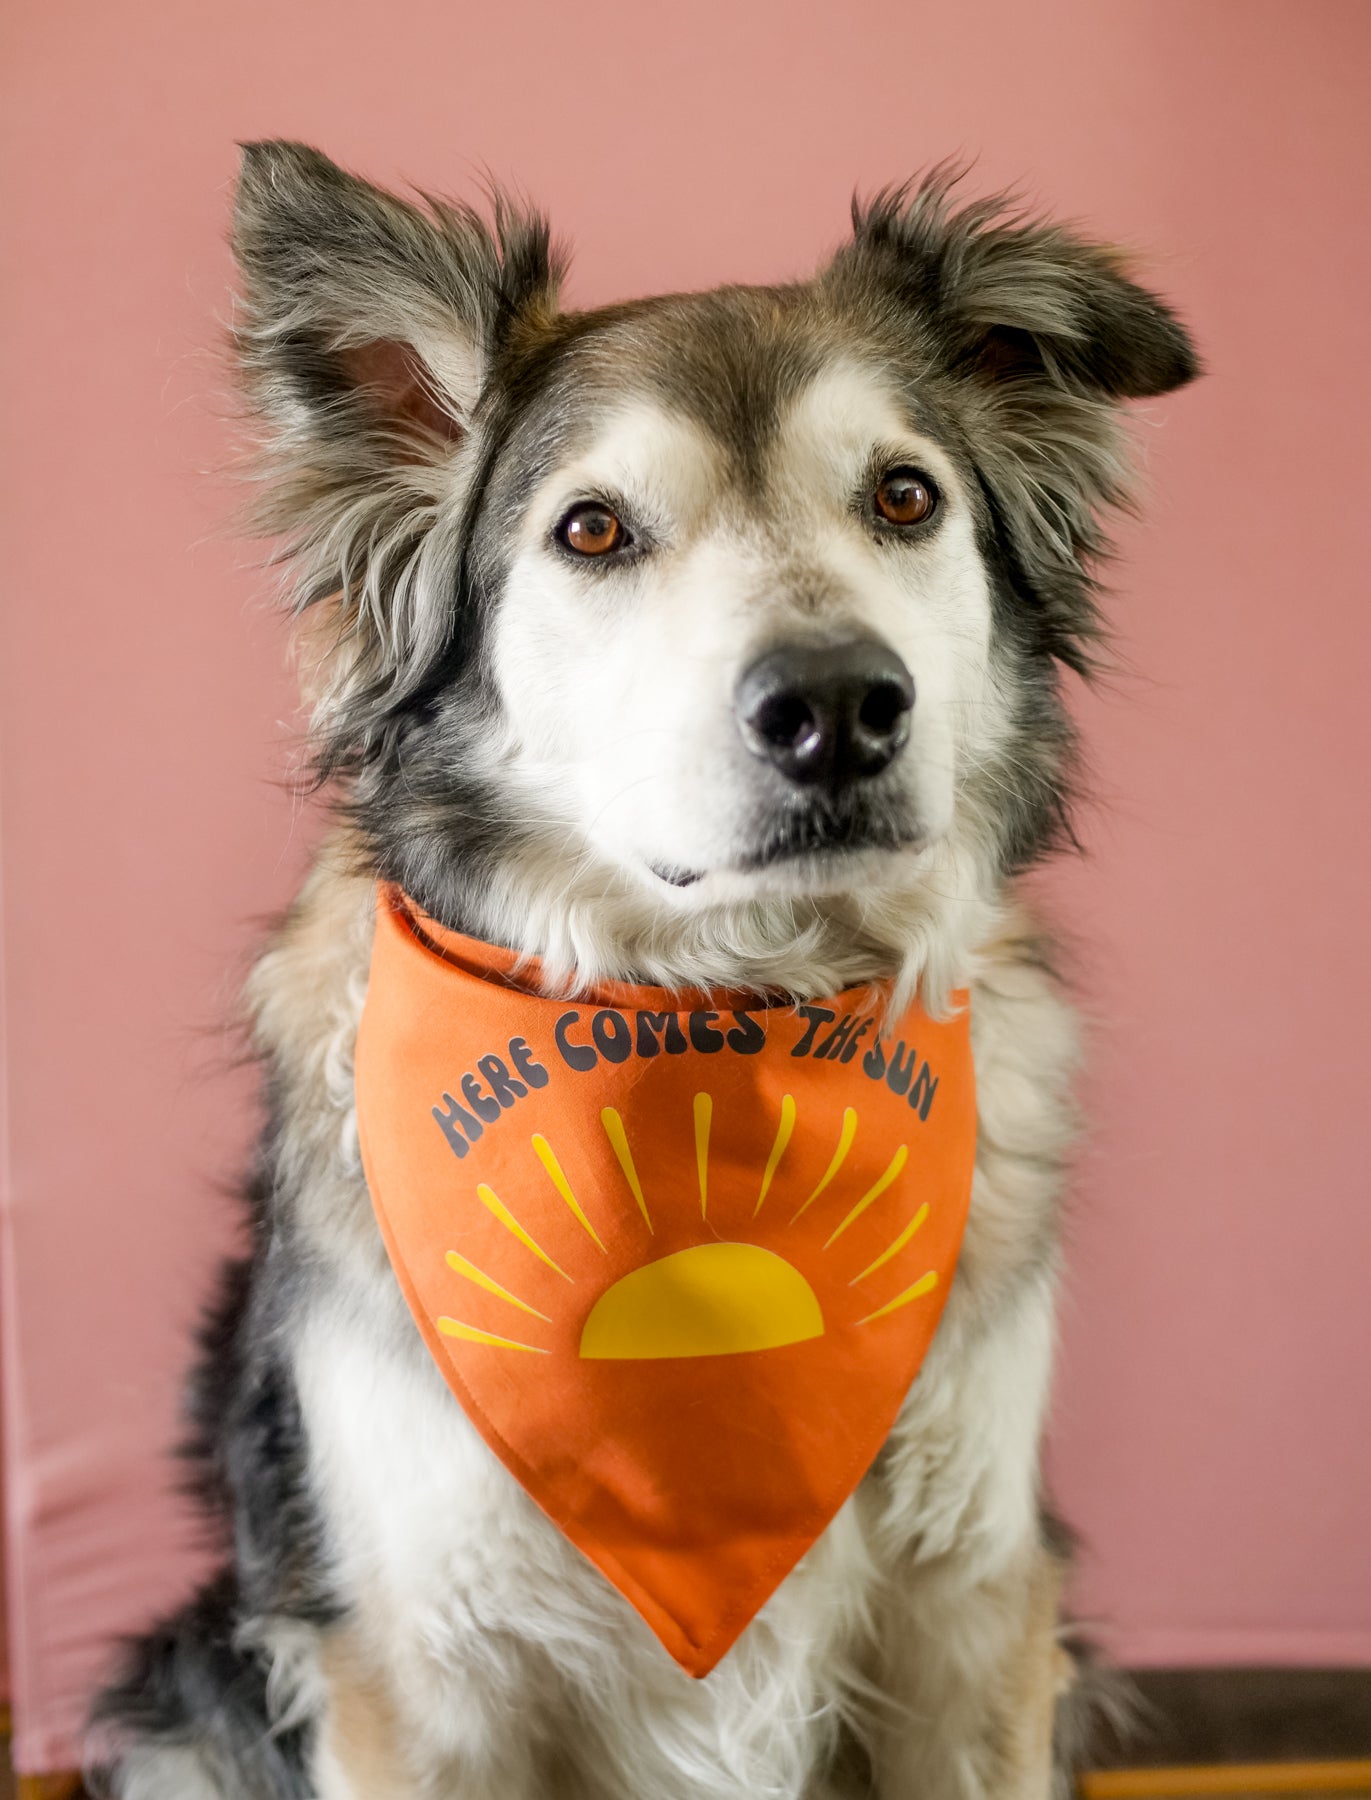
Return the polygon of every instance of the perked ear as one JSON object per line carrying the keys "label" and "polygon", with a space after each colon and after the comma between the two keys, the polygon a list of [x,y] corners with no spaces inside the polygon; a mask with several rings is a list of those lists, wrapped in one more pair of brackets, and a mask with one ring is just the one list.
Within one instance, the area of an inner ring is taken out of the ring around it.
{"label": "perked ear", "polygon": [[493,230],[470,208],[431,200],[423,210],[346,173],[322,154],[303,144],[275,141],[245,145],[236,201],[232,243],[243,276],[244,295],[235,338],[248,390],[270,424],[291,433],[335,435],[340,427],[388,429],[411,437],[415,454],[431,453],[464,431],[503,333],[516,316],[532,306],[553,307],[558,276],[545,222],[495,199]]}
{"label": "perked ear", "polygon": [[937,169],[917,188],[889,191],[854,209],[854,241],[836,256],[827,276],[839,295],[907,347],[956,413],[978,477],[1007,584],[1020,598],[1041,650],[1083,673],[1090,672],[1098,629],[1096,568],[1109,549],[1101,515],[1130,499],[1130,459],[1119,421],[1121,401],[1175,390],[1200,372],[1188,333],[1164,303],[1128,278],[1120,253],[1019,213],[1000,198],[953,206],[957,170]]}
{"label": "perked ear", "polygon": [[854,252],[884,268],[888,279],[922,310],[938,330],[958,367],[993,379],[1039,373],[1068,390],[1118,400],[1162,394],[1186,384],[1200,372],[1188,334],[1166,305],[1127,276],[1121,252],[1082,240],[1064,229],[1017,215],[999,199],[972,202],[954,212],[949,201],[958,173],[939,169],[916,189],[887,190],[866,205],[854,204]]}
{"label": "perked ear", "polygon": [[305,686],[315,704],[316,747],[322,772],[357,761],[392,709],[418,687],[459,626],[457,535],[484,393],[490,390],[512,335],[552,314],[560,271],[544,220],[495,198],[490,226],[472,208],[431,200],[416,206],[352,177],[307,145],[268,141],[245,146],[233,227],[233,246],[243,275],[232,335],[244,384],[263,427],[263,487],[256,522],[265,533],[282,536],[297,608],[327,603],[323,629],[309,633],[317,665],[305,672]]}

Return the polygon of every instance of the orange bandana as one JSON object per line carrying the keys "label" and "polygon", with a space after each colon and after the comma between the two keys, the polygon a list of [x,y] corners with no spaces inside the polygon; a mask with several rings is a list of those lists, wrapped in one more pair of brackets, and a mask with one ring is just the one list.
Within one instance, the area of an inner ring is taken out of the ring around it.
{"label": "orange bandana", "polygon": [[916,1005],[882,1041],[869,989],[794,1009],[745,995],[688,996],[616,984],[576,1003],[545,999],[515,984],[513,955],[440,928],[383,890],[355,1066],[358,1121],[365,1173],[390,1260],[435,1363],[487,1444],[554,1522],[634,1605],[674,1658],[696,1677],[708,1673],[858,1485],[880,1448],[931,1343],[955,1267],[969,1203],[975,1140],[974,1084],[967,1011],[936,1024]]}

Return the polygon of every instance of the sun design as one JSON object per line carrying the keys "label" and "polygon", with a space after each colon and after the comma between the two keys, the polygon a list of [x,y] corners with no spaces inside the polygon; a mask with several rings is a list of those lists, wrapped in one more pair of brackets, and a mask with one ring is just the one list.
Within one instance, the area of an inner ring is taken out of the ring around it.
{"label": "sun design", "polygon": [[[619,1194],[582,1186],[587,1210],[547,1137],[531,1136],[530,1186],[520,1186],[519,1217],[489,1185],[477,1184],[473,1200],[507,1234],[496,1257],[502,1279],[455,1249],[446,1252],[447,1269],[498,1304],[489,1328],[446,1314],[436,1321],[444,1336],[499,1351],[551,1355],[550,1334],[591,1362],[708,1357],[776,1349],[822,1337],[834,1324],[870,1326],[933,1292],[940,1278],[934,1269],[890,1283],[896,1264],[929,1217],[928,1203],[915,1204],[901,1193],[910,1150],[901,1142],[871,1180],[882,1156],[850,1158],[860,1130],[856,1109],[846,1107],[830,1150],[807,1169],[796,1149],[798,1114],[793,1096],[783,1096],[771,1149],[759,1168],[731,1144],[711,1169],[714,1098],[698,1092],[677,1144],[686,1154],[640,1172],[623,1117],[613,1106],[601,1111],[600,1127],[623,1184]],[[865,1283],[889,1270],[877,1286],[894,1288],[884,1299]],[[487,1302],[458,1310],[489,1318]],[[559,1320],[580,1327],[576,1336],[554,1330]],[[588,1276],[595,1297],[579,1298]],[[811,1152],[819,1139],[801,1132]],[[862,1178],[849,1179],[855,1161]]]}

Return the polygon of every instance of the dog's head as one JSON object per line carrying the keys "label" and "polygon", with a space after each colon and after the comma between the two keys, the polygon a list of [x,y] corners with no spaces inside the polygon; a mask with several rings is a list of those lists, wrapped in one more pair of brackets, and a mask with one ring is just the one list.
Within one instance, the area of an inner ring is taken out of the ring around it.
{"label": "dog's head", "polygon": [[541,221],[500,203],[490,227],[468,209],[400,202],[300,146],[267,143],[247,150],[234,235],[246,287],[236,341],[274,462],[268,523],[287,534],[302,604],[320,607],[314,719],[322,768],[341,773],[376,865],[447,922],[541,952],[563,971],[725,982],[748,974],[800,984],[849,972],[821,942],[830,920],[875,963],[905,958],[930,919],[963,914],[1048,844],[1061,823],[1069,731],[1058,693],[1059,666],[1085,667],[1095,622],[1091,565],[1102,549],[1097,513],[1125,492],[1117,403],[1174,388],[1196,372],[1188,338],[1164,306],[1125,277],[1115,254],[982,203],[953,210],[946,177],[856,210],[853,238],[812,282],[660,298],[580,314],[557,309],[558,264]]}

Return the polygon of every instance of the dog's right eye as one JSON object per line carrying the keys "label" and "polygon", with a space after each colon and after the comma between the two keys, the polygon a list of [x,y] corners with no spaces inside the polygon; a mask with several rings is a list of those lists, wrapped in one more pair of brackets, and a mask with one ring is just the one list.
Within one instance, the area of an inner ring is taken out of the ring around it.
{"label": "dog's right eye", "polygon": [[596,502],[584,502],[572,508],[556,528],[555,537],[564,547],[582,556],[601,557],[625,547],[628,536],[620,520],[608,507]]}
{"label": "dog's right eye", "polygon": [[874,497],[876,511],[887,524],[905,527],[920,524],[933,513],[937,504],[937,491],[931,481],[916,469],[902,466],[888,471],[876,487]]}

